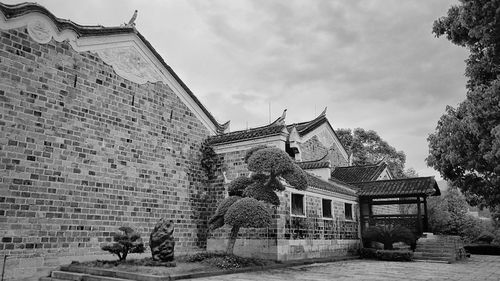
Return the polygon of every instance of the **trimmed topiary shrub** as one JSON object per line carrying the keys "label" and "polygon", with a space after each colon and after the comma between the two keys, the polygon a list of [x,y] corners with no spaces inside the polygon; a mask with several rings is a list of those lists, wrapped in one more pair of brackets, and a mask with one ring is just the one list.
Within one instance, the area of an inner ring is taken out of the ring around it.
{"label": "trimmed topiary shrub", "polygon": [[413,252],[411,251],[403,251],[397,250],[399,251],[389,250],[377,250],[376,253],[377,258],[381,260],[392,261],[412,261],[413,259]]}
{"label": "trimmed topiary shrub", "polygon": [[230,196],[219,203],[219,205],[214,215],[210,218],[208,222],[209,224],[209,228],[213,230],[223,226],[225,224],[224,219],[224,217],[226,213],[230,206],[240,199],[242,198],[238,196]]}
{"label": "trimmed topiary shrub", "polygon": [[294,164],[292,170],[292,171],[284,173],[282,176],[288,184],[289,184],[300,190],[304,190],[307,188],[308,184],[307,179],[305,173],[298,165]]}
{"label": "trimmed topiary shrub", "polygon": [[224,221],[228,224],[233,225],[237,225],[240,227],[265,227],[270,225],[271,221],[270,219],[272,214],[267,206],[263,203],[253,198],[243,198],[230,206],[224,217]]}
{"label": "trimmed topiary shrub", "polygon": [[257,173],[269,173],[277,175],[293,170],[293,163],[289,156],[283,151],[278,148],[272,147],[260,149],[252,153],[248,160],[248,169]]}
{"label": "trimmed topiary shrub", "polygon": [[249,149],[248,149],[245,155],[244,160],[245,163],[248,163],[248,160],[252,155],[255,151],[266,148],[270,148],[268,146],[264,145],[260,145],[258,146],[253,147]]}
{"label": "trimmed topiary shrub", "polygon": [[280,202],[279,198],[275,192],[258,183],[255,183],[248,186],[243,193],[244,197],[251,197],[256,199],[262,201],[278,206],[280,205]]}
{"label": "trimmed topiary shrub", "polygon": [[362,236],[365,244],[373,241],[382,243],[384,246],[384,250],[393,250],[393,244],[397,242],[403,242],[409,245],[415,244],[416,239],[415,235],[408,229],[400,225],[379,225],[377,226],[373,226],[369,228],[365,231]]}
{"label": "trimmed topiary shrub", "polygon": [[240,176],[229,183],[228,188],[228,195],[231,196],[243,196],[243,192],[247,186],[253,183],[253,179],[244,176]]}
{"label": "trimmed topiary shrub", "polygon": [[482,255],[500,255],[500,246],[495,245],[491,245],[479,244],[477,245],[470,245],[464,246],[465,250],[469,253],[471,254]]}
{"label": "trimmed topiary shrub", "polygon": [[140,234],[136,233],[133,229],[129,227],[123,226],[118,229],[124,233],[122,234],[116,234],[113,236],[114,244],[105,245],[101,247],[102,250],[107,251],[115,255],[117,255],[120,261],[125,261],[129,253],[143,253],[145,249]]}
{"label": "trimmed topiary shrub", "polygon": [[372,248],[361,248],[360,251],[360,257],[364,259],[377,259],[377,251],[379,250]]}

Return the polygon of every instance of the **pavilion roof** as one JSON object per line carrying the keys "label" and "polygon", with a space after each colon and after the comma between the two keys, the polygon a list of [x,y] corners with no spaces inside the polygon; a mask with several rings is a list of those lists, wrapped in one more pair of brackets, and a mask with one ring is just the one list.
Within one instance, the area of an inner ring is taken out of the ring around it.
{"label": "pavilion roof", "polygon": [[389,180],[384,180],[364,182],[355,183],[354,185],[358,188],[358,194],[360,197],[381,198],[407,197],[420,196],[437,196],[441,194],[436,181],[433,177],[418,177],[416,178],[395,179]]}

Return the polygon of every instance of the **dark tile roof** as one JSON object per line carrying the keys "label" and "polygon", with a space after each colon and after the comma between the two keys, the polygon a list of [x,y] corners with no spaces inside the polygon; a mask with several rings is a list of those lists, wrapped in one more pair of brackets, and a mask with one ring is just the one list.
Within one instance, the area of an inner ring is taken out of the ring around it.
{"label": "dark tile roof", "polygon": [[420,177],[416,178],[411,178],[387,180],[364,182],[355,183],[358,189],[358,194],[360,197],[383,198],[388,198],[423,195],[440,195],[440,191],[436,181],[435,181],[434,177]]}
{"label": "dark tile roof", "polygon": [[377,179],[387,166],[388,165],[383,162],[379,164],[359,166],[340,167],[336,167],[331,173],[331,177],[348,183],[353,183],[360,182],[373,181]]}
{"label": "dark tile roof", "polygon": [[253,128],[246,130],[236,131],[224,134],[217,135],[209,138],[209,144],[214,145],[228,143],[240,141],[245,140],[249,140],[261,138],[278,135],[282,133],[285,127],[284,125],[269,125],[261,127]]}
{"label": "dark tile roof", "polygon": [[0,10],[5,15],[6,19],[10,19],[22,16],[30,13],[37,12],[43,14],[51,19],[54,23],[59,31],[68,29],[74,31],[79,37],[96,36],[106,36],[120,34],[136,34],[138,37],[148,48],[159,61],[167,70],[209,118],[216,128],[218,132],[222,132],[229,126],[229,121],[221,125],[205,107],[188,87],[184,83],[168,64],[163,59],[148,41],[139,33],[135,27],[130,26],[106,27],[98,25],[94,26],[86,26],[77,24],[69,20],[59,18],[54,15],[44,7],[36,3],[29,3],[27,2],[13,5],[5,4],[0,2]]}
{"label": "dark tile roof", "polygon": [[319,115],[319,116],[314,119],[310,121],[298,123],[287,125],[287,128],[289,132],[295,127],[299,135],[302,136],[317,128],[324,123],[328,121],[326,117],[326,110]]}
{"label": "dark tile roof", "polygon": [[302,162],[296,162],[297,166],[298,164],[302,169],[306,170],[311,169],[330,168],[331,164],[330,161],[306,161]]}
{"label": "dark tile roof", "polygon": [[352,186],[348,184],[337,181],[326,181],[322,179],[310,174],[306,172],[307,176],[307,179],[309,186],[328,191],[343,194],[352,196],[356,196],[355,188]]}

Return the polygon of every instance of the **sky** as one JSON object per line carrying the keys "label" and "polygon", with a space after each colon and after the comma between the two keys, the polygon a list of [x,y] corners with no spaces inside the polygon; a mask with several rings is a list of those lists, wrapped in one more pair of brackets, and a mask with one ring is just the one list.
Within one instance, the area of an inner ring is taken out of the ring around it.
{"label": "sky", "polygon": [[[215,117],[221,123],[231,120],[231,131],[265,125],[287,109],[287,124],[312,120],[327,107],[327,116],[333,128],[362,128],[375,131],[392,146],[405,152],[407,156],[406,168],[414,168],[420,176],[435,176],[439,181],[440,175],[424,163],[428,153],[427,136],[433,132],[447,105],[456,106],[465,98],[464,60],[469,56],[465,49],[454,45],[444,38],[436,38],[432,33],[433,20],[445,15],[450,6],[458,4],[458,0],[343,0],[182,0],[87,0],[83,1],[63,0],[38,0],[58,18],[68,19],[83,25],[117,26],[128,21],[137,9],[136,28],[153,46]],[[21,1],[1,0],[9,5]]]}

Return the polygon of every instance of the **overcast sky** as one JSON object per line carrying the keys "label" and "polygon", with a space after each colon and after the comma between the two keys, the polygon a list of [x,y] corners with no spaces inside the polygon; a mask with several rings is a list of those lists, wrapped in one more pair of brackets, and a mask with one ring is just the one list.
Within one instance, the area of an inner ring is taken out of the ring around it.
{"label": "overcast sky", "polygon": [[[288,108],[287,123],[306,121],[314,118],[327,106],[327,116],[334,128],[362,128],[374,130],[398,150],[403,150],[407,156],[406,168],[414,167],[421,176],[439,175],[424,163],[428,153],[427,137],[435,128],[447,105],[456,106],[465,96],[464,60],[467,56],[466,50],[453,45],[444,38],[435,38],[431,32],[433,20],[446,14],[447,9],[458,1],[444,0],[375,0],[371,1],[331,0],[274,1],[266,0],[243,1],[175,0],[115,0],[97,1],[37,0],[58,17],[86,25],[116,26],[128,21],[136,8],[138,12],[136,27],[220,122],[231,120],[231,131],[264,125],[269,121],[269,103],[271,107],[271,120],[276,118]],[[12,5],[21,1],[1,0]]]}

